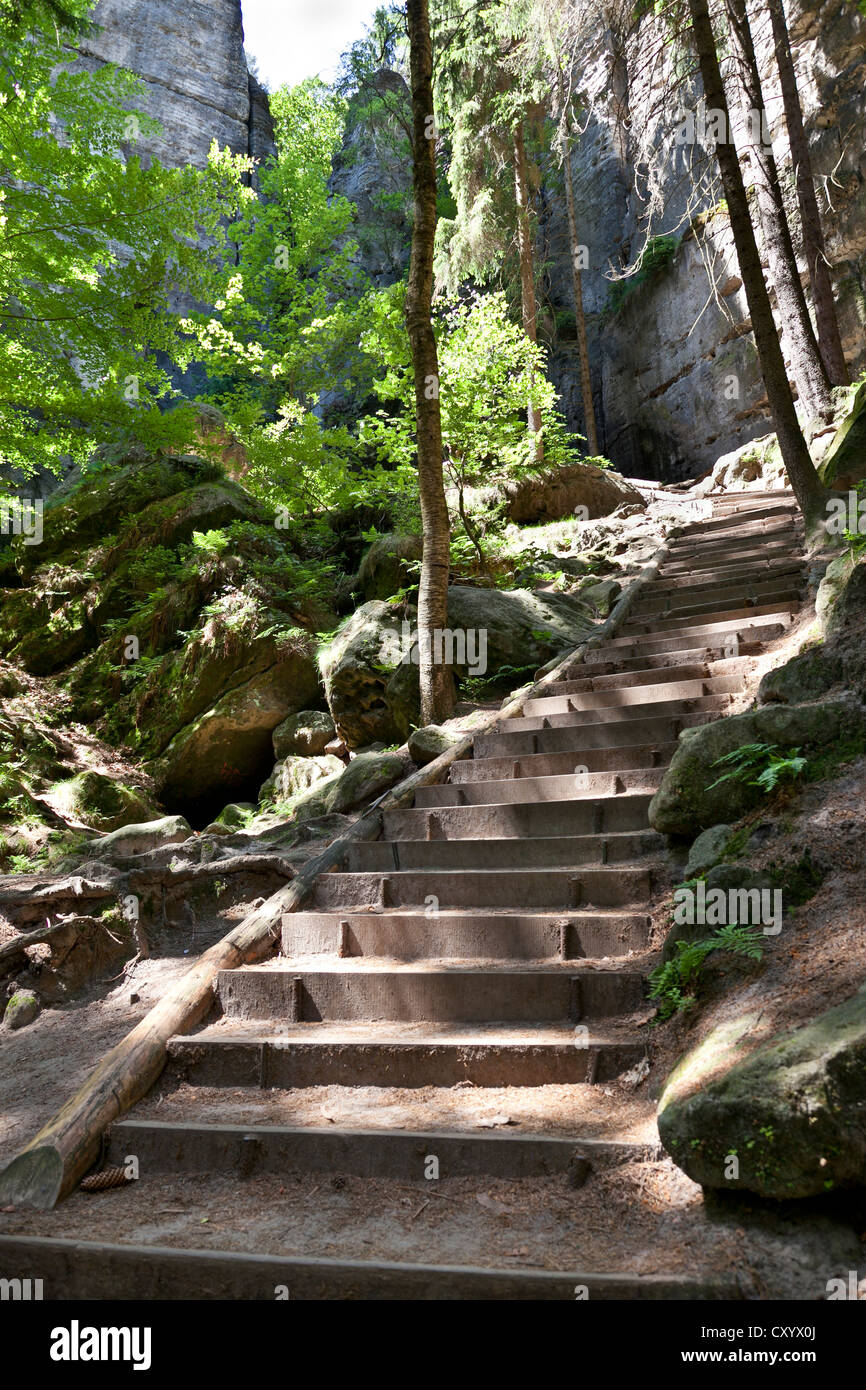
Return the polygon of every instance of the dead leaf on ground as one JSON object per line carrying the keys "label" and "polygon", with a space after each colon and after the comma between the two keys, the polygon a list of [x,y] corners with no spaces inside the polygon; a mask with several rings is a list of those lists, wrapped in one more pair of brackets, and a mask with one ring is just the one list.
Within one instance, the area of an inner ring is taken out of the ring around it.
{"label": "dead leaf on ground", "polygon": [[504,1214],[511,1213],[514,1209],[506,1204],[501,1202],[485,1193],[477,1193],[476,1200],[481,1206],[498,1214]]}

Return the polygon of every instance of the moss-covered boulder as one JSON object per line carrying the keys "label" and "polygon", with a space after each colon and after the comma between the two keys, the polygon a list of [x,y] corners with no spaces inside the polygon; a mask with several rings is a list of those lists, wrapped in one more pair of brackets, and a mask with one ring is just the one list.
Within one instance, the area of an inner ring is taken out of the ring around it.
{"label": "moss-covered boulder", "polygon": [[192,828],[182,816],[168,816],[141,823],[125,824],[120,828],[84,844],[80,849],[90,857],[110,859],[115,856],[125,857],[146,853],[161,846],[182,843],[193,834]]}
{"label": "moss-covered boulder", "polygon": [[[321,655],[320,662],[328,704],[336,725],[350,749],[376,742],[403,742],[420,719],[415,613],[379,600],[364,604],[347,621]],[[594,611],[575,597],[523,590],[499,591],[454,585],[448,592],[448,631],[442,636],[441,655],[452,664],[457,675],[492,678],[501,674],[504,681],[516,686],[521,673],[531,674],[553,656],[576,646],[595,630]]]}
{"label": "moss-covered boulder", "polygon": [[423,544],[420,535],[399,532],[378,536],[364,554],[353,586],[362,592],[366,600],[378,599],[389,600],[402,589],[416,585],[419,565],[422,557]]}
{"label": "moss-covered boulder", "polygon": [[733,836],[733,828],[727,824],[719,824],[702,831],[691,846],[685,872],[686,880],[704,874],[722,859]]}
{"label": "moss-covered boulder", "polygon": [[288,716],[321,701],[314,633],[334,627],[327,575],[299,559],[271,511],[215,465],[192,456],[168,455],[157,458],[131,457],[118,466],[67,481],[51,498],[45,512],[43,545],[10,547],[16,584],[1,593],[0,649],[36,675],[55,674],[70,698],[69,714],[152,769],[158,794],[173,808],[190,814],[195,802],[208,800],[214,810],[229,799],[252,795],[272,764],[271,734]]}
{"label": "moss-covered boulder", "polygon": [[3,1017],[3,1021],[6,1027],[12,1031],[25,1027],[36,1019],[40,1012],[40,1003],[35,994],[28,990],[18,989],[11,997],[6,1006]]}
{"label": "moss-covered boulder", "polygon": [[826,650],[822,644],[818,644],[800,653],[783,665],[765,674],[760,683],[758,691],[758,700],[763,704],[771,703],[796,704],[818,700],[842,679],[844,667],[841,657]]}
{"label": "moss-covered boulder", "polygon": [[413,761],[420,766],[425,766],[447,751],[459,741],[460,735],[435,725],[429,725],[413,731],[408,741],[408,752]]}
{"label": "moss-covered boulder", "polygon": [[746,1056],[749,1034],[758,1018],[751,1014],[717,1028],[679,1063],[667,1082],[659,1104],[659,1134],[668,1153],[691,1178],[709,1188],[747,1189],[764,1197],[780,1199],[817,1196],[835,1188],[862,1184],[866,1153],[866,989],[799,1029],[781,1034]]}
{"label": "moss-covered boulder", "polygon": [[331,754],[313,757],[295,756],[285,758],[276,764],[271,775],[260,788],[259,802],[288,802],[317,784],[343,771],[343,762]]}
{"label": "moss-covered boulder", "polygon": [[773,705],[683,731],[676,752],[648,809],[651,826],[662,833],[692,835],[717,824],[735,821],[765,800],[766,792],[750,780],[728,779],[720,785],[714,785],[727,769],[717,765],[720,758],[750,743],[766,743],[787,751],[798,747],[806,757],[811,752],[823,752],[835,743],[841,743],[866,732],[866,711],[855,699],[841,699],[794,706]]}
{"label": "moss-covered boulder", "polygon": [[86,771],[54,785],[46,796],[53,808],[67,821],[78,822],[98,830],[113,831],[121,827],[159,819],[159,809],[152,797],[142,789],[95,771]]}
{"label": "moss-covered boulder", "polygon": [[290,803],[293,820],[300,823],[359,810],[386,792],[413,769],[408,757],[385,751],[373,751],[357,755],[349,764],[298,796]]}
{"label": "moss-covered boulder", "polygon": [[278,761],[291,756],[314,757],[323,754],[328,746],[336,738],[336,727],[330,714],[326,712],[303,710],[283,721],[273,732],[272,740],[275,757]]}
{"label": "moss-covered boulder", "polygon": [[840,424],[829,448],[818,470],[822,481],[828,486],[836,488],[853,487],[858,481],[866,476],[866,382],[862,382],[857,390],[847,414]]}
{"label": "moss-covered boulder", "polygon": [[[190,706],[205,700],[209,685],[180,683],[176,694],[187,695],[191,716],[161,750],[159,756],[145,764],[164,802],[179,805],[215,796],[219,792],[246,792],[272,759],[272,732],[292,711],[296,703],[306,705],[319,690],[311,640],[281,648],[266,638],[262,643],[252,642],[244,648],[248,659],[240,668],[241,682],[193,715]],[[163,742],[158,733],[171,730],[164,713],[155,719],[150,731],[149,746]],[[185,652],[176,664],[181,682],[187,665]],[[173,718],[183,705],[178,697]]]}

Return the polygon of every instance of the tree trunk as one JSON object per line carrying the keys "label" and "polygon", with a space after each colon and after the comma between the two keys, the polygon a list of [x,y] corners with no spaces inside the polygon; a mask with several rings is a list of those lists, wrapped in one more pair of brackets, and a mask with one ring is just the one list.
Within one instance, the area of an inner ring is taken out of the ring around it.
{"label": "tree trunk", "polygon": [[[513,147],[517,237],[521,289],[522,323],[524,332],[533,344],[537,343],[537,309],[535,289],[532,235],[529,211],[529,185],[523,128],[519,122],[514,130]],[[535,440],[535,457],[538,464],[542,463],[544,456],[541,434],[542,423],[540,410],[534,401],[530,399],[527,412],[529,429]]]}
{"label": "tree trunk", "polygon": [[782,456],[790,482],[810,532],[815,532],[824,519],[825,491],[814,467],[799,424],[763,273],[737,151],[727,136],[730,130],[730,119],[708,7],[708,0],[689,0],[689,8],[707,108],[722,112],[724,129],[716,150],[735,245],[747,300],[763,378]]}
{"label": "tree trunk", "polygon": [[597,456],[599,452],[598,440],[593,398],[583,301],[580,256],[581,249],[578,238],[571,158],[571,144],[569,138],[564,141],[563,163],[573,284],[573,294],[579,354],[581,387],[587,442],[590,455]]}
{"label": "tree trunk", "polygon": [[800,210],[804,252],[808,265],[821,355],[830,380],[836,387],[850,384],[850,374],[843,351],[825,246],[825,242],[814,184],[809,147],[805,132],[795,69],[792,57],[783,0],[768,0],[776,58]]}
{"label": "tree trunk", "polygon": [[451,715],[455,698],[451,669],[435,660],[433,633],[447,629],[447,600],[450,564],[450,526],[444,487],[438,356],[432,321],[433,265],[437,212],[437,179],[434,111],[432,87],[432,45],[430,33],[428,0],[408,0],[407,13],[411,57],[414,217],[411,260],[406,300],[406,323],[411,346],[414,371],[417,420],[417,448],[423,548],[418,607],[419,667],[422,724],[441,723]]}
{"label": "tree trunk", "polygon": [[759,70],[745,0],[725,0],[731,30],[744,131],[744,143],[749,152],[770,276],[774,287],[782,326],[800,399],[810,417],[829,411],[832,406],[830,383],[818,348],[798,267],[776,164],[771,143],[763,138],[767,120]]}

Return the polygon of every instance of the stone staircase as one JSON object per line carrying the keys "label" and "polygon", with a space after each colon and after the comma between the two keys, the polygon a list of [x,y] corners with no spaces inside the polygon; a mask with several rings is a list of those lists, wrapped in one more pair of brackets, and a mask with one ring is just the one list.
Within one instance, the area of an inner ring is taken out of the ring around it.
{"label": "stone staircase", "polygon": [[715,503],[713,518],[684,528],[656,581],[646,587],[619,634],[498,730],[476,737],[472,758],[454,763],[449,782],[418,790],[413,809],[386,813],[382,840],[352,846],[342,871],[321,875],[308,910],[285,917],[280,960],[220,975],[221,1020],[196,1035],[172,1040],[170,1054],[187,1079],[201,1084],[293,1087],[311,1085],[449,1086],[462,1081],[491,1086],[602,1082],[635,1065],[645,1044],[626,1024],[645,996],[643,974],[617,962],[647,947],[649,901],[665,842],[648,828],[647,809],[683,729],[722,715],[743,685],[763,644],[781,633],[799,609],[803,582],[800,524],[793,500],[778,494]]}
{"label": "stone staircase", "polygon": [[[714,502],[712,516],[683,528],[657,578],[642,591],[621,630],[515,718],[475,739],[472,758],[455,763],[448,782],[418,791],[413,809],[387,812],[381,841],[354,844],[341,871],[321,875],[307,909],[284,918],[281,957],[264,965],[221,972],[218,990],[222,1016],[198,1032],[170,1042],[171,1071],[190,1088],[247,1088],[251,1098],[269,1088],[340,1087],[416,1088],[574,1086],[583,1094],[633,1069],[646,1054],[645,967],[653,893],[666,874],[663,839],[648,828],[647,809],[683,729],[721,716],[744,687],[757,655],[797,616],[803,589],[802,527],[792,497],[746,493]],[[490,1174],[513,1179],[574,1171],[575,1155],[616,1157],[630,1146],[581,1136],[407,1130],[213,1124],[204,1112],[180,1124],[133,1117],[112,1129],[111,1155],[136,1153],[147,1173],[337,1172],[420,1181],[424,1156],[436,1153],[442,1175]],[[460,1268],[382,1261],[317,1261],[296,1257],[289,1282],[314,1297],[570,1297],[581,1281],[594,1297],[718,1297],[718,1287],[702,1277]]]}

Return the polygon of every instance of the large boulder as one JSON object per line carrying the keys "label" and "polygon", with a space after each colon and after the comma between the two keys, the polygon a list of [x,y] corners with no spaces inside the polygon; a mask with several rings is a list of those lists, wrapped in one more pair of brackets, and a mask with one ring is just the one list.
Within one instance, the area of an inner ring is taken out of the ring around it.
{"label": "large boulder", "polygon": [[720,823],[735,821],[765,800],[766,792],[749,782],[730,779],[717,786],[712,786],[728,769],[716,765],[720,758],[747,744],[762,742],[787,750],[800,748],[805,754],[866,731],[866,710],[852,698],[795,706],[776,704],[682,731],[676,752],[649,807],[649,820],[654,829],[663,833],[691,835]]}
{"label": "large boulder", "polygon": [[822,481],[828,486],[836,488],[851,488],[866,475],[866,382],[862,382],[858,388],[848,412],[842,421],[818,470]]}
{"label": "large boulder", "polygon": [[408,533],[392,533],[378,536],[364,554],[353,586],[362,591],[366,599],[390,599],[402,589],[417,583],[418,566],[422,556],[423,544],[420,536]]}
{"label": "large boulder", "polygon": [[643,509],[646,503],[639,491],[625,478],[611,469],[603,469],[587,462],[575,462],[504,485],[505,511],[509,520],[519,524],[557,521],[573,515],[578,507],[586,507],[586,519],[590,520],[608,515],[624,504],[634,505]]}
{"label": "large boulder", "polygon": [[[138,762],[152,771],[157,793],[174,808],[191,814],[200,800],[215,809],[232,799],[251,796],[272,764],[271,734],[290,715],[321,702],[314,633],[334,627],[337,615],[311,591],[309,565],[300,565],[272,511],[227,476],[220,465],[187,454],[130,458],[121,465],[69,480],[52,495],[45,510],[43,544],[33,547],[10,545],[4,571],[13,566],[15,586],[4,592],[0,647],[34,675],[55,674],[70,698],[69,713],[115,746],[133,748]],[[142,821],[159,813],[146,807],[131,818]]]}
{"label": "large boulder", "polygon": [[413,761],[420,766],[425,766],[447,751],[457,743],[461,735],[435,725],[429,725],[413,731],[408,739],[408,752]]}
{"label": "large boulder", "polygon": [[256,776],[271,760],[273,731],[299,705],[306,705],[318,692],[318,678],[310,641],[297,650],[273,649],[274,663],[268,667],[263,651],[249,653],[246,679],[182,726],[157,758],[146,765],[163,799],[171,804],[191,803],[223,791],[239,793],[249,789]]}
{"label": "large boulder", "polygon": [[[353,614],[319,658],[328,702],[333,719],[349,747],[360,747],[375,742],[403,742],[418,721],[420,706],[414,620],[402,617],[402,609],[381,601],[370,601]],[[531,673],[554,656],[576,646],[594,631],[593,611],[575,597],[523,590],[499,591],[454,585],[448,592],[449,635],[443,642],[443,656],[451,656],[456,674],[492,677],[506,667],[505,679]]]}
{"label": "large boulder", "polygon": [[[400,619],[394,608],[382,600],[373,600],[361,606],[347,621],[320,655],[320,666],[329,708],[336,726],[350,748],[364,746],[379,740],[387,743],[402,742],[407,736],[412,723],[417,721],[417,697],[413,690],[413,670],[400,662],[392,650],[400,635]],[[416,671],[414,685],[417,690]]]}
{"label": "large boulder", "polygon": [[712,1188],[745,1188],[764,1197],[779,1199],[817,1196],[835,1188],[862,1184],[866,1153],[866,987],[853,997],[796,1030],[778,1035],[746,1057],[743,1052],[756,1016],[741,1017],[717,1029],[682,1060],[671,1075],[660,1100],[658,1122],[661,1140],[677,1164],[695,1181]]}
{"label": "large boulder", "polygon": [[313,757],[295,756],[288,757],[276,764],[271,775],[262,786],[259,793],[259,802],[288,802],[317,784],[343,771],[343,762],[331,754]]}
{"label": "large boulder", "polygon": [[88,770],[55,784],[46,795],[46,799],[55,811],[67,821],[82,823],[96,830],[111,831],[158,817],[158,807],[147,791],[93,770]]}
{"label": "large boulder", "polygon": [[33,1021],[40,1014],[40,1004],[38,998],[31,991],[19,989],[12,996],[7,1003],[3,1017],[3,1022],[8,1029],[14,1031],[26,1026]]}
{"label": "large boulder", "polygon": [[346,768],[340,763],[339,769],[307,791],[296,796],[291,803],[293,821],[301,822],[349,813],[375,800],[407,775],[412,768],[408,758],[386,751],[373,751],[357,755]]}
{"label": "large boulder", "polygon": [[824,640],[815,637],[787,662],[763,675],[757,696],[761,703],[795,704],[815,701],[837,687],[852,691],[862,700],[866,695],[866,562],[856,562],[849,551],[828,564],[817,594],[816,609]]}
{"label": "large boulder", "polygon": [[115,855],[123,857],[143,854],[161,846],[182,843],[193,834],[192,828],[182,816],[168,816],[142,823],[128,824],[99,838],[87,842],[82,848],[82,853],[86,853],[88,857],[111,858]]}
{"label": "large boulder", "polygon": [[336,731],[333,719],[328,712],[303,710],[283,721],[273,732],[272,740],[275,757],[279,760],[292,756],[312,757],[322,755],[335,737]]}
{"label": "large boulder", "polygon": [[690,489],[691,495],[699,497],[722,493],[755,490],[765,491],[786,489],[789,485],[776,435],[772,434],[749,441],[735,450],[721,456],[717,459],[709,476]]}

